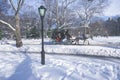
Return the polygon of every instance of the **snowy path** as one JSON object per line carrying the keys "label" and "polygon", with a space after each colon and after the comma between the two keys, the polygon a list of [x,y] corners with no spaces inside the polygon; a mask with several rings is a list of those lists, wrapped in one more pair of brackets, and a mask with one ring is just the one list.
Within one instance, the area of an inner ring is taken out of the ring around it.
{"label": "snowy path", "polygon": [[26,58],[17,66],[15,71],[14,74],[11,75],[8,80],[35,80],[35,79],[32,73],[31,64],[31,60],[29,56],[27,55],[26,54]]}
{"label": "snowy path", "polygon": [[1,62],[0,69],[0,80],[35,80],[35,78],[33,74],[32,75],[31,61],[30,57],[27,55],[22,55],[22,53],[16,53],[18,54],[14,53],[0,53],[1,54],[0,59],[0,64]]}

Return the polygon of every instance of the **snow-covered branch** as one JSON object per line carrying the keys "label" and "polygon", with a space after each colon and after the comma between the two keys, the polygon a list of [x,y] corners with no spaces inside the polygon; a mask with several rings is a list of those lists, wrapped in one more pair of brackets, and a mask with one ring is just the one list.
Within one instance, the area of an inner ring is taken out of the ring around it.
{"label": "snow-covered branch", "polygon": [[14,31],[15,31],[15,28],[10,25],[10,24],[2,20],[0,20],[1,23],[5,24]]}

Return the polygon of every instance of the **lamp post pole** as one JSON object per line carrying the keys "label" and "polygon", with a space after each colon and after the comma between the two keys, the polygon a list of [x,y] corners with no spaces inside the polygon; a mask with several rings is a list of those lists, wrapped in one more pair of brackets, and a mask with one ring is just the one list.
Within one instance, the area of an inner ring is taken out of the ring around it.
{"label": "lamp post pole", "polygon": [[43,17],[41,20],[41,34],[42,40],[42,44],[41,57],[41,64],[43,64],[44,66],[45,62],[45,57],[44,44],[44,34],[43,30],[44,32],[43,25]]}
{"label": "lamp post pole", "polygon": [[43,6],[40,6],[38,9],[41,19],[41,35],[42,39],[41,52],[41,64],[44,65],[45,63],[45,57],[44,44],[44,29],[43,22],[46,10],[47,9]]}

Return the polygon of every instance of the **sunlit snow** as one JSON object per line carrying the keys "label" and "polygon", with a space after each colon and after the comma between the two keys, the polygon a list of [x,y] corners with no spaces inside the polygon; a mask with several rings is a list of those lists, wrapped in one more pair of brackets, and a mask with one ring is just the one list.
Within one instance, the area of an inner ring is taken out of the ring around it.
{"label": "sunlit snow", "polygon": [[[93,40],[89,39],[90,43],[93,44],[97,44],[99,45],[88,45],[82,46],[84,45],[57,45],[47,44],[52,40],[48,39],[45,39],[45,47],[46,57],[45,61],[46,61],[45,65],[41,65],[41,57],[40,53],[41,49],[41,42],[39,39],[23,40],[24,45],[20,48],[16,48],[15,45],[15,41],[11,40],[1,40],[0,43],[0,80],[120,80],[120,37],[107,37],[109,38],[101,37],[95,37]],[[98,44],[109,44],[110,45],[101,45]],[[90,55],[94,55],[94,57],[88,56]],[[59,55],[61,54],[67,54],[65,55]],[[103,56],[101,57],[96,57],[98,56]],[[87,56],[83,56],[86,55],[87,53]],[[105,56],[107,57],[102,57]],[[112,58],[107,58],[110,57]]]}

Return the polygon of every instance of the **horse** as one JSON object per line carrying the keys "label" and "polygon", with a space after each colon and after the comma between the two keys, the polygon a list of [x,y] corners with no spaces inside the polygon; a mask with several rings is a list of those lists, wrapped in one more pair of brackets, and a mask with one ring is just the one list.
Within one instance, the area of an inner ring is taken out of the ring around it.
{"label": "horse", "polygon": [[92,40],[92,36],[88,34],[83,34],[79,36],[74,38],[73,40],[72,38],[72,43],[75,44],[80,44],[79,41],[82,40],[83,40],[83,46],[87,40],[87,44],[89,45],[89,41],[88,38],[91,38]]}

